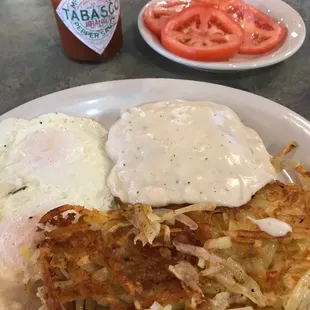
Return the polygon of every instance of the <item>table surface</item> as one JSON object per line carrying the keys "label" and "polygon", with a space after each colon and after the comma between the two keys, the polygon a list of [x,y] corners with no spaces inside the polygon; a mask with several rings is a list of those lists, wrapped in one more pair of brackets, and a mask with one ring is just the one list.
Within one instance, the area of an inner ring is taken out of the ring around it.
{"label": "table surface", "polygon": [[[211,73],[197,71],[172,62],[156,53],[142,40],[136,25],[138,13],[147,0],[121,0],[124,43],[121,53],[108,62],[100,64],[80,64],[67,59],[62,50],[59,39],[55,20],[49,0],[0,0],[0,18],[1,22],[0,33],[0,115],[30,100],[56,91],[90,83],[120,79],[141,78],[165,78],[188,79],[215,83],[245,90],[266,97],[290,108],[310,120],[310,80],[309,76],[310,66],[310,39],[307,39],[303,46],[294,56],[280,64],[271,67],[239,73]],[[310,1],[298,0],[285,0],[301,14],[307,26],[307,35],[310,35]]]}

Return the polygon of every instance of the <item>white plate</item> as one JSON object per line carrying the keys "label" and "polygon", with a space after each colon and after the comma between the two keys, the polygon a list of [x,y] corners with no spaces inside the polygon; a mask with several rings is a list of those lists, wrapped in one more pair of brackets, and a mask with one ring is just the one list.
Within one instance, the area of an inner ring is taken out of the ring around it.
{"label": "white plate", "polygon": [[287,37],[283,45],[278,50],[261,55],[237,55],[228,61],[222,62],[204,62],[188,60],[177,56],[171,53],[163,47],[157,37],[148,30],[143,21],[143,13],[146,7],[152,3],[157,2],[162,0],[153,0],[146,5],[141,11],[138,18],[138,28],[143,38],[151,48],[163,56],[173,61],[195,69],[211,71],[226,70],[233,71],[237,71],[253,69],[269,66],[280,62],[292,56],[302,45],[306,36],[306,27],[300,15],[290,6],[281,0],[246,0],[246,2],[254,6],[280,22],[287,27],[288,31]]}
{"label": "white plate", "polygon": [[[206,100],[229,106],[238,114],[243,122],[257,131],[262,138],[269,152],[274,154],[290,141],[295,140],[300,146],[290,155],[294,158],[302,161],[310,167],[310,155],[308,149],[310,142],[310,124],[307,120],[290,110],[274,102],[259,96],[239,90],[214,84],[182,80],[162,79],[137,79],[135,80],[125,80],[93,84],[61,91],[29,102],[1,116],[0,121],[9,117],[18,117],[30,119],[42,114],[52,112],[62,112],[73,116],[94,118],[108,129],[118,117],[120,110],[126,108],[149,102],[172,99],[197,100]],[[290,180],[287,175],[286,180]]]}

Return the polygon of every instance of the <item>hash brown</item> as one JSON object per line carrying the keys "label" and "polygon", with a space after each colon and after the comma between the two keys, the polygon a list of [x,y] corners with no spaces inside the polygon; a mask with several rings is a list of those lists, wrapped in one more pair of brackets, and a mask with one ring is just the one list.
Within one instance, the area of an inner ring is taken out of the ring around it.
{"label": "hash brown", "polygon": [[[39,246],[39,265],[43,279],[42,298],[49,310],[59,310],[63,304],[72,307],[72,303],[91,299],[100,305],[114,309],[148,309],[156,302],[163,307],[170,305],[174,308],[197,309],[223,309],[244,307],[293,310],[306,309],[305,300],[310,304],[309,284],[305,279],[310,268],[309,243],[310,225],[310,192],[295,184],[286,184],[275,182],[267,185],[255,195],[249,203],[239,208],[210,208],[210,211],[196,211],[187,213],[188,217],[199,226],[195,231],[176,219],[161,222],[160,217],[151,211],[149,206],[139,205],[135,206],[137,212],[142,212],[146,219],[145,225],[155,228],[159,225],[159,230],[153,241],[147,243],[143,246],[137,237],[143,230],[144,225],[138,225],[134,219],[128,219],[125,214],[132,206],[123,204],[119,210],[106,212],[90,211],[78,206],[62,206],[48,213],[41,219],[40,224],[45,231],[45,239]],[[247,219],[247,215],[257,218],[274,217],[288,223],[293,227],[293,231],[282,237],[275,238],[259,230],[257,226]]]}

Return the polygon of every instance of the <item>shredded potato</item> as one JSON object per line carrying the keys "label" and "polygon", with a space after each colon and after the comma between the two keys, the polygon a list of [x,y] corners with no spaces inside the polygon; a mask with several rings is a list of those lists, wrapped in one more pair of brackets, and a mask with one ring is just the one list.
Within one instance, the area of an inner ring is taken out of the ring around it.
{"label": "shredded potato", "polygon": [[197,211],[214,211],[216,207],[215,205],[211,205],[202,203],[200,204],[196,204],[181,208],[174,210],[163,215],[160,219],[161,222],[167,221],[177,217],[177,216],[182,214],[185,213]]}
{"label": "shredded potato", "polygon": [[216,294],[214,298],[211,300],[212,304],[212,308],[218,310],[224,310],[228,308],[229,306],[229,300],[230,294],[227,292],[222,292],[217,294]]}
{"label": "shredded potato", "polygon": [[[171,225],[174,225],[175,221],[174,220],[178,221],[189,227],[192,230],[196,230],[198,227],[198,225],[189,217],[184,214],[180,214],[176,216],[175,215],[175,219],[171,219],[167,220],[167,223]],[[170,209],[160,208],[161,209],[156,209],[152,211],[157,215],[162,216],[168,213],[172,211]]]}
{"label": "shredded potato", "polygon": [[310,178],[310,172],[305,169],[300,163],[299,165],[297,165],[295,169],[304,179],[309,180]]}
{"label": "shredded potato", "polygon": [[170,229],[171,228],[167,225],[163,225],[164,229],[164,242],[169,244],[171,240]]}
{"label": "shredded potato", "polygon": [[[299,281],[295,287],[287,302],[285,306],[285,310],[307,309],[309,308],[310,302],[309,297],[305,295],[309,295],[310,279],[310,269]],[[300,306],[302,302],[305,303],[305,300],[307,300],[308,304],[302,306],[301,308]],[[309,298],[304,298],[307,297]]]}
{"label": "shredded potato", "polygon": [[226,249],[232,247],[231,238],[227,236],[228,237],[222,237],[214,239],[211,239],[205,242],[204,247],[204,248],[209,249]]}
{"label": "shredded potato", "polygon": [[178,250],[187,254],[190,254],[204,260],[216,263],[221,263],[222,261],[223,260],[219,257],[211,253],[202,247],[200,247],[188,244],[181,243],[177,241],[174,241],[173,243],[177,250]]}
{"label": "shredded potato", "polygon": [[275,156],[275,158],[280,157],[282,157],[286,155],[292,151],[293,149],[294,148],[298,146],[296,141],[293,141],[289,143]]}
{"label": "shredded potato", "polygon": [[236,308],[231,308],[227,310],[252,310],[254,309],[250,306],[246,306],[248,307]]}
{"label": "shredded potato", "polygon": [[[219,310],[257,310],[262,308],[270,310],[309,310],[310,303],[310,192],[295,184],[286,185],[279,182],[274,182],[267,185],[256,194],[249,203],[239,208],[223,208],[201,204],[188,206],[177,209],[173,206],[162,210],[139,204],[134,206],[120,205],[119,210],[106,212],[90,211],[78,206],[62,206],[44,215],[40,221],[40,229],[46,238],[38,246],[38,262],[44,287],[38,293],[47,310],[74,309],[80,308],[84,310],[111,309],[125,310],[130,309],[170,310],[174,309]],[[249,216],[257,219],[272,217],[284,221],[293,227],[293,232],[283,237],[275,238],[259,230],[257,226],[245,219]]]}
{"label": "shredded potato", "polygon": [[289,143],[280,151],[280,152],[273,157],[271,158],[271,162],[273,165],[276,171],[279,172],[286,168],[284,167],[286,166],[283,160],[284,160],[284,157],[288,154],[296,147],[297,147],[297,143],[294,141]]}
{"label": "shredded potato", "polygon": [[149,310],[172,310],[172,306],[170,305],[164,306],[166,307],[161,306],[158,302],[155,301],[152,305]]}
{"label": "shredded potato", "polygon": [[177,265],[173,266],[169,266],[169,271],[171,272],[179,279],[186,290],[189,290],[192,295],[192,299],[193,298],[200,303],[203,300],[204,296],[202,291],[199,285],[199,275],[197,271],[189,262],[185,261],[180,261]]}
{"label": "shredded potato", "polygon": [[142,205],[140,204],[135,206],[131,206],[126,209],[124,214],[127,219],[133,226],[139,230],[139,234],[135,238],[135,242],[139,240],[141,241],[143,245],[149,243],[151,244],[156,237],[160,233],[160,228],[159,217],[155,215],[152,211],[152,207],[147,205]]}

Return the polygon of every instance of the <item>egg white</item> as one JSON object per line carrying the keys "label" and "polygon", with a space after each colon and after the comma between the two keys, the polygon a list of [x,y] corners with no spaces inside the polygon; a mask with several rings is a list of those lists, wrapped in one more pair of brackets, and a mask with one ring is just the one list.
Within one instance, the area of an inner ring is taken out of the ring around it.
{"label": "egg white", "polygon": [[[89,119],[76,118],[57,113],[43,115],[30,121],[10,118],[0,123],[0,305],[0,309],[13,309],[12,303],[19,309],[15,301],[9,298],[3,299],[1,296],[7,295],[10,289],[15,288],[18,283],[22,285],[30,279],[25,258],[22,254],[24,248],[34,250],[41,236],[36,233],[38,219],[46,212],[63,204],[82,205],[88,208],[95,208],[101,210],[107,210],[113,207],[113,198],[106,184],[106,179],[111,167],[111,163],[105,154],[104,147],[107,137],[107,132],[100,124]],[[1,275],[6,270],[6,277]],[[21,309],[26,309],[24,304]],[[6,301],[4,306],[2,299]]]}

